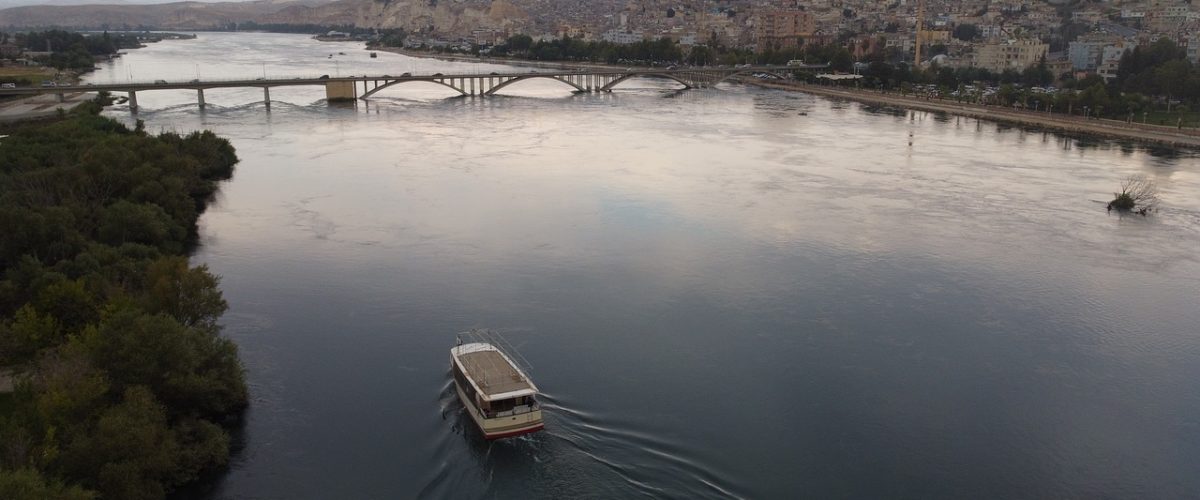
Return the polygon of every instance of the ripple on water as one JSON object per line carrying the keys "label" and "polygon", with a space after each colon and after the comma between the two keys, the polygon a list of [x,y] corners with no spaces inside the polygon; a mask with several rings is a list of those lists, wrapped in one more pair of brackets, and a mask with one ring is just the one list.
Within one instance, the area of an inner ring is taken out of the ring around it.
{"label": "ripple on water", "polygon": [[[575,496],[590,498],[626,498],[638,496],[653,498],[747,498],[739,484],[729,475],[705,466],[702,456],[684,443],[667,440],[624,424],[618,415],[595,414],[573,409],[548,393],[540,395],[547,428],[542,432],[491,442],[485,440],[458,399],[448,372],[437,403],[444,424],[430,459],[436,465],[417,496],[421,498],[491,497],[498,491],[509,491],[514,478],[504,474],[546,476],[544,469],[562,470],[574,468],[575,482],[566,490],[557,490],[554,483],[527,485],[534,497],[556,497],[573,488],[579,489]],[[610,474],[597,476],[588,462],[602,466]],[[480,469],[484,474],[471,474]]]}

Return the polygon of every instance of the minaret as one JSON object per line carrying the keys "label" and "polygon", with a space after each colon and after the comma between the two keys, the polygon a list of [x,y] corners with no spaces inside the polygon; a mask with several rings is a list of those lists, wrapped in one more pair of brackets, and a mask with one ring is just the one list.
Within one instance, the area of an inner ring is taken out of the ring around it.
{"label": "minaret", "polygon": [[925,5],[925,0],[918,0],[918,7],[916,21],[916,25],[915,56],[914,67],[919,67],[921,62],[923,33],[924,29]]}

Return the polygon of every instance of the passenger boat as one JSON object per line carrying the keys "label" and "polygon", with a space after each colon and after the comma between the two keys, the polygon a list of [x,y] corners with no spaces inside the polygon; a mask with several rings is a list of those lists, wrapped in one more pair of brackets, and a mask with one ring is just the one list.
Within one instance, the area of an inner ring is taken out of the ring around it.
{"label": "passenger boat", "polygon": [[483,334],[471,331],[471,342],[464,343],[461,335],[457,345],[451,349],[451,364],[456,392],[474,422],[488,440],[510,437],[535,432],[544,429],[541,408],[536,398],[538,390],[528,376],[500,346],[507,346],[506,342],[490,333]]}

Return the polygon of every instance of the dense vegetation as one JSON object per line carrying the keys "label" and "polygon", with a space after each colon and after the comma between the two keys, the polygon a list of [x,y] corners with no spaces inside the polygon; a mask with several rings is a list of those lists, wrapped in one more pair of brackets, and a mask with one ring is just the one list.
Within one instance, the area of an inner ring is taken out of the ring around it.
{"label": "dense vegetation", "polygon": [[[1163,38],[1150,45],[1127,51],[1121,60],[1116,78],[1106,81],[1096,74],[1076,81],[1071,75],[1052,75],[1043,62],[1021,71],[1008,70],[998,74],[975,68],[934,67],[918,70],[903,63],[893,64],[875,58],[862,72],[865,78],[863,84],[869,88],[908,89],[915,85],[936,86],[944,97],[955,92],[960,100],[976,100],[1004,106],[1015,106],[1080,114],[1086,112],[1092,116],[1174,125],[1180,122],[1194,126],[1200,106],[1200,68],[1186,59],[1186,52],[1169,39]],[[1034,87],[1049,85],[1057,79],[1065,91],[1053,93],[1038,92]],[[966,86],[1000,86],[995,93],[985,96],[980,88],[968,92]]]}
{"label": "dense vegetation", "polygon": [[38,61],[58,69],[89,70],[95,66],[95,57],[113,55],[120,49],[140,47],[140,44],[135,36],[124,34],[113,35],[106,32],[99,35],[88,36],[79,33],[59,30],[31,32],[10,34],[0,33],[0,42],[14,39],[17,45],[28,51],[51,52],[49,56],[43,57]]}
{"label": "dense vegetation", "polygon": [[14,374],[15,392],[0,396],[0,498],[19,500],[51,498],[154,499],[227,463],[231,437],[222,425],[233,422],[248,403],[243,373],[233,342],[220,336],[217,320],[226,308],[216,278],[204,266],[190,267],[184,253],[196,236],[196,220],[222,180],[229,178],[237,160],[231,144],[209,132],[151,135],[98,115],[101,104],[91,103],[54,123],[22,126],[0,140],[0,343],[0,368]]}

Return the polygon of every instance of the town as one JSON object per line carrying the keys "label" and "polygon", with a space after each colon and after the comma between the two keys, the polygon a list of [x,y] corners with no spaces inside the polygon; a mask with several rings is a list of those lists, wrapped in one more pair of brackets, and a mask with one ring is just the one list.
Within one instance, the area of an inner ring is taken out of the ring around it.
{"label": "town", "polygon": [[1078,79],[1093,73],[1105,79],[1115,78],[1121,56],[1128,50],[1166,38],[1185,50],[1192,64],[1200,63],[1200,9],[1185,0],[1138,0],[1097,3],[1059,2],[1028,2],[1016,0],[898,0],[889,2],[864,0],[682,1],[678,0],[567,2],[552,0],[531,0],[521,11],[535,13],[529,17],[493,18],[475,25],[465,24],[456,32],[416,32],[404,39],[405,47],[487,52],[492,47],[503,44],[511,35],[526,34],[539,41],[566,38],[625,45],[668,37],[686,50],[698,46],[720,46],[759,52],[835,44],[849,50],[856,60],[879,59],[891,62],[918,62],[922,67],[979,68],[998,74],[1006,70],[1020,71],[1043,62],[1056,78],[1067,73]]}

